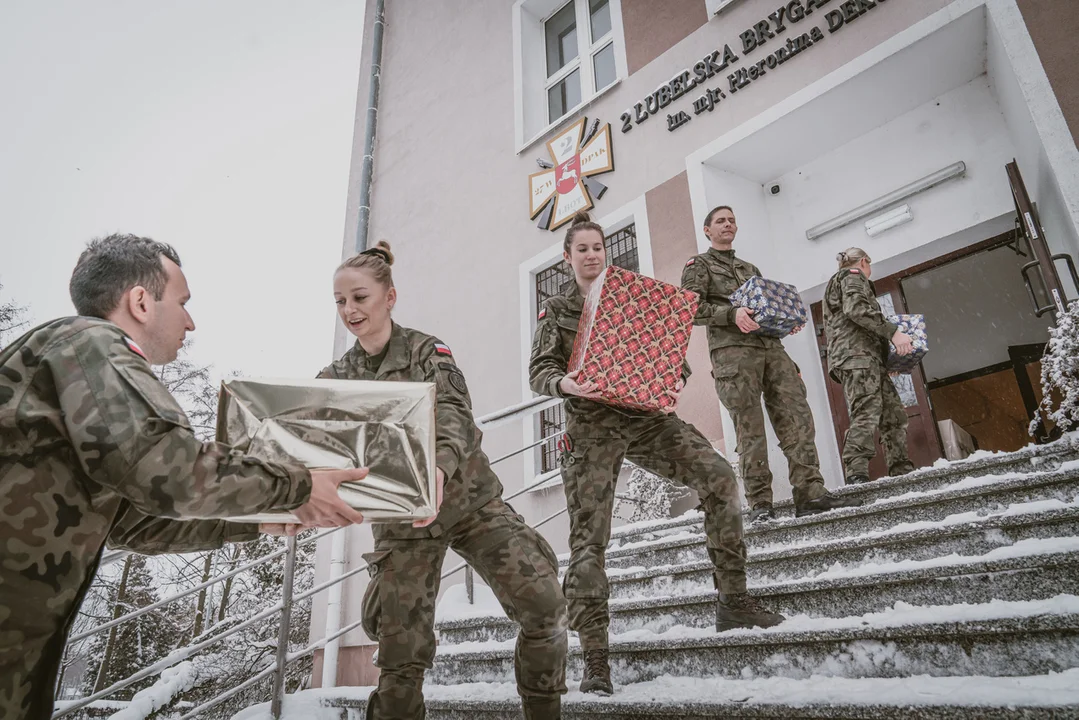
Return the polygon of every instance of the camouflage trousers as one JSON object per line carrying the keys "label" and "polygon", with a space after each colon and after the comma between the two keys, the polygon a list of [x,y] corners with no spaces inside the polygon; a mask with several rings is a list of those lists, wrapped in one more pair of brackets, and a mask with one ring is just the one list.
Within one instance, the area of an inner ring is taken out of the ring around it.
{"label": "camouflage trousers", "polygon": [[367,634],[379,643],[376,664],[381,670],[379,681],[368,702],[367,717],[375,720],[425,718],[422,688],[425,669],[431,668],[436,649],[434,618],[442,565],[449,547],[468,562],[493,591],[509,617],[520,625],[515,654],[516,681],[528,717],[557,717],[560,695],[566,692],[565,668],[568,645],[566,603],[558,583],[556,557],[548,543],[502,500],[497,497],[435,538],[405,539],[376,539],[375,551],[364,555],[372,578],[362,601],[362,625]]}
{"label": "camouflage trousers", "polygon": [[839,369],[834,373],[842,384],[850,415],[850,425],[845,435],[842,456],[846,476],[868,475],[870,462],[876,454],[875,435],[879,430],[889,474],[901,474],[913,469],[907,450],[907,414],[896,389],[887,373],[879,363],[874,363],[871,367]]}
{"label": "camouflage trousers", "polygon": [[697,490],[704,509],[708,553],[714,566],[717,588],[726,593],[746,592],[746,559],[740,503],[733,469],[697,429],[673,415],[626,416],[609,410],[596,422],[576,422],[572,415],[568,418],[569,455],[563,459],[562,474],[570,521],[570,562],[562,585],[569,605],[569,627],[579,633],[583,650],[607,648],[610,618],[608,604],[610,592],[605,567],[605,551],[610,540],[616,483],[624,458],[645,469]]}
{"label": "camouflage trousers", "polygon": [[820,497],[826,493],[815,444],[815,428],[804,385],[796,365],[783,348],[734,347],[716,348],[710,353],[718,398],[730,414],[735,427],[741,474],[749,507],[773,500],[772,483],[773,477],[769,466],[764,414],[761,404],[762,396],[768,416],[787,461],[794,502],[800,504]]}

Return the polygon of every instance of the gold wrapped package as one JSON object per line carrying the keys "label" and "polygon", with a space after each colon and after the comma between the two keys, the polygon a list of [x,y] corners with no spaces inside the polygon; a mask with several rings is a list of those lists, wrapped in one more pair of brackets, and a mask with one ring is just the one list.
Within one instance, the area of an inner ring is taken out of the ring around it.
{"label": "gold wrapped package", "polygon": [[[236,379],[223,382],[219,398],[217,439],[246,453],[274,462],[298,463],[312,469],[368,467],[369,475],[361,482],[341,484],[339,495],[372,522],[414,521],[435,515],[435,385],[431,383],[336,380]],[[291,513],[283,512],[231,518],[239,522],[285,523],[298,521]]]}

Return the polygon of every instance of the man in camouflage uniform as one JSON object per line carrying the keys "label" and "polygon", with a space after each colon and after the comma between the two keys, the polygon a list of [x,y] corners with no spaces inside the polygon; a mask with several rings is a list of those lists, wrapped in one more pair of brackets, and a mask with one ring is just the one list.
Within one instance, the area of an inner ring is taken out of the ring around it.
{"label": "man in camouflage uniform", "polygon": [[734,307],[729,298],[750,276],[762,276],[757,267],[735,256],[732,246],[738,229],[732,208],[721,206],[712,210],[705,219],[704,230],[713,247],[689,260],[683,270],[682,286],[701,296],[694,324],[706,326],[714,378],[719,399],[729,412],[735,426],[741,473],[750,510],[750,521],[774,519],[771,471],[769,465],[762,399],[787,461],[797,516],[858,504],[829,494],[825,488],[815,444],[815,426],[799,370],[778,339],[753,333],[759,327],[752,317],[752,310]]}
{"label": "man in camouflage uniform", "polygon": [[561,392],[575,340],[584,300],[576,282],[570,282],[561,294],[548,299],[538,321],[530,358],[530,387],[537,393],[565,398],[566,426],[565,440],[569,446],[563,457],[561,470],[570,518],[570,562],[562,585],[569,604],[570,628],[578,632],[585,661],[585,677],[580,687],[583,692],[612,693],[608,659],[609,583],[605,568],[605,554],[610,538],[617,477],[625,459],[649,471],[697,490],[703,507],[707,552],[715,568],[713,578],[717,591],[717,631],[743,627],[769,627],[781,623],[785,618],[764,608],[756,597],[747,592],[742,518],[733,469],[698,430],[673,414],[629,410]]}
{"label": "man in camouflage uniform", "polygon": [[850,425],[845,435],[842,455],[846,484],[869,482],[869,463],[876,454],[875,435],[879,431],[890,476],[902,475],[915,469],[908,455],[906,432],[908,421],[905,408],[885,368],[890,343],[895,343],[898,355],[911,353],[911,339],[884,316],[876,299],[876,293],[870,278],[870,260],[861,249],[853,248],[840,254],[841,269],[828,281],[823,303],[823,313],[828,346],[829,372],[832,378],[843,385],[850,416]]}
{"label": "man in camouflage uniform", "polygon": [[133,236],[116,236],[93,242],[80,259],[71,282],[72,298],[81,316],[56,320],[31,331],[0,352],[0,716],[7,720],[42,720],[52,713],[54,688],[67,634],[94,575],[104,545],[146,553],[201,551],[256,538],[260,527],[214,519],[275,510],[293,510],[310,524],[340,524],[362,519],[335,496],[337,483],[365,476],[362,470],[310,473],[301,467],[275,465],[196,438],[183,411],[151,371],[150,363],[171,362],[193,323],[183,306],[189,296],[176,254],[169,246]]}
{"label": "man in camouflage uniform", "polygon": [[375,551],[364,555],[371,578],[362,603],[362,622],[365,632],[379,643],[376,663],[381,670],[378,683],[367,704],[367,717],[376,720],[423,718],[425,712],[422,688],[425,669],[431,668],[436,650],[434,623],[441,568],[448,549],[452,549],[472,566],[496,596],[508,616],[520,625],[515,654],[516,680],[527,720],[560,718],[561,694],[565,693],[565,666],[568,647],[566,602],[558,583],[558,561],[548,542],[501,498],[503,488],[481,446],[482,434],[474,422],[467,384],[448,347],[432,336],[393,323],[388,344],[379,352],[370,355],[358,341],[343,357],[319,373],[321,378],[436,383],[436,464],[444,496],[436,519],[423,527],[395,524],[374,524]]}

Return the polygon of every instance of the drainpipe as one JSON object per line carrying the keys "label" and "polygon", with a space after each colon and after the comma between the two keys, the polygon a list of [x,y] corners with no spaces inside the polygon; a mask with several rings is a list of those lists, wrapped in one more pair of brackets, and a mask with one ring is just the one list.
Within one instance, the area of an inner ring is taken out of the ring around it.
{"label": "drainpipe", "polygon": [[356,238],[356,252],[363,252],[368,246],[371,189],[373,173],[373,157],[376,132],[379,97],[384,26],[385,22],[384,17],[385,0],[376,0],[373,30],[369,92],[360,181],[359,211]]}
{"label": "drainpipe", "polygon": [[[370,217],[370,202],[373,173],[373,157],[376,134],[385,18],[385,0],[375,0],[369,90],[360,181],[359,211],[355,247],[357,253],[367,249]],[[342,604],[343,582],[337,582],[328,589],[326,629],[326,636],[336,633],[342,625],[344,609]],[[328,642],[324,650],[321,688],[337,687],[338,661],[341,637]],[[329,574],[331,580],[338,578],[343,574],[346,560],[348,528],[334,534],[332,541]]]}
{"label": "drainpipe", "polygon": [[[329,587],[327,600],[325,636],[333,635],[341,628],[344,610],[342,600],[344,582],[340,581]],[[347,548],[348,528],[342,528],[332,535],[332,540],[329,574],[330,580],[339,578],[344,573]],[[338,673],[338,661],[341,638],[336,638],[325,645],[323,660],[321,688],[336,688]]]}

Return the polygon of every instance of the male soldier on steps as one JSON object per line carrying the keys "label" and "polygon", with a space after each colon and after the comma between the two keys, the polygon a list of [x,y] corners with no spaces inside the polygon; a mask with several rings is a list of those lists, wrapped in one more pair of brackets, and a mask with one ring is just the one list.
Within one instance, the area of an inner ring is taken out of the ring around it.
{"label": "male soldier on steps", "polygon": [[772,476],[768,462],[762,399],[787,461],[797,517],[859,504],[855,501],[836,497],[827,492],[819,468],[813,419],[798,368],[785,351],[779,339],[753,334],[760,327],[752,318],[753,310],[733,307],[728,297],[752,276],[762,276],[755,266],[736,257],[732,246],[738,229],[734,214],[728,205],[714,208],[705,219],[704,232],[713,246],[707,251],[690,259],[683,270],[682,286],[699,294],[700,302],[694,324],[707,326],[710,353],[718,397],[730,414],[735,426],[742,478],[750,508],[750,522],[775,518],[772,503]]}
{"label": "male soldier on steps", "polygon": [[92,242],[80,258],[69,285],[79,315],[53,321],[31,331],[0,352],[0,716],[6,720],[40,720],[52,714],[55,682],[69,629],[92,580],[104,545],[147,553],[190,552],[219,548],[223,543],[254,540],[260,531],[283,533],[281,526],[259,526],[211,519],[290,509],[307,525],[335,526],[363,520],[337,496],[336,485],[365,477],[367,470],[314,471],[264,462],[219,444],[197,440],[183,411],[151,371],[150,365],[172,362],[193,323],[184,306],[190,296],[177,254],[170,246],[144,238],[116,235]]}

